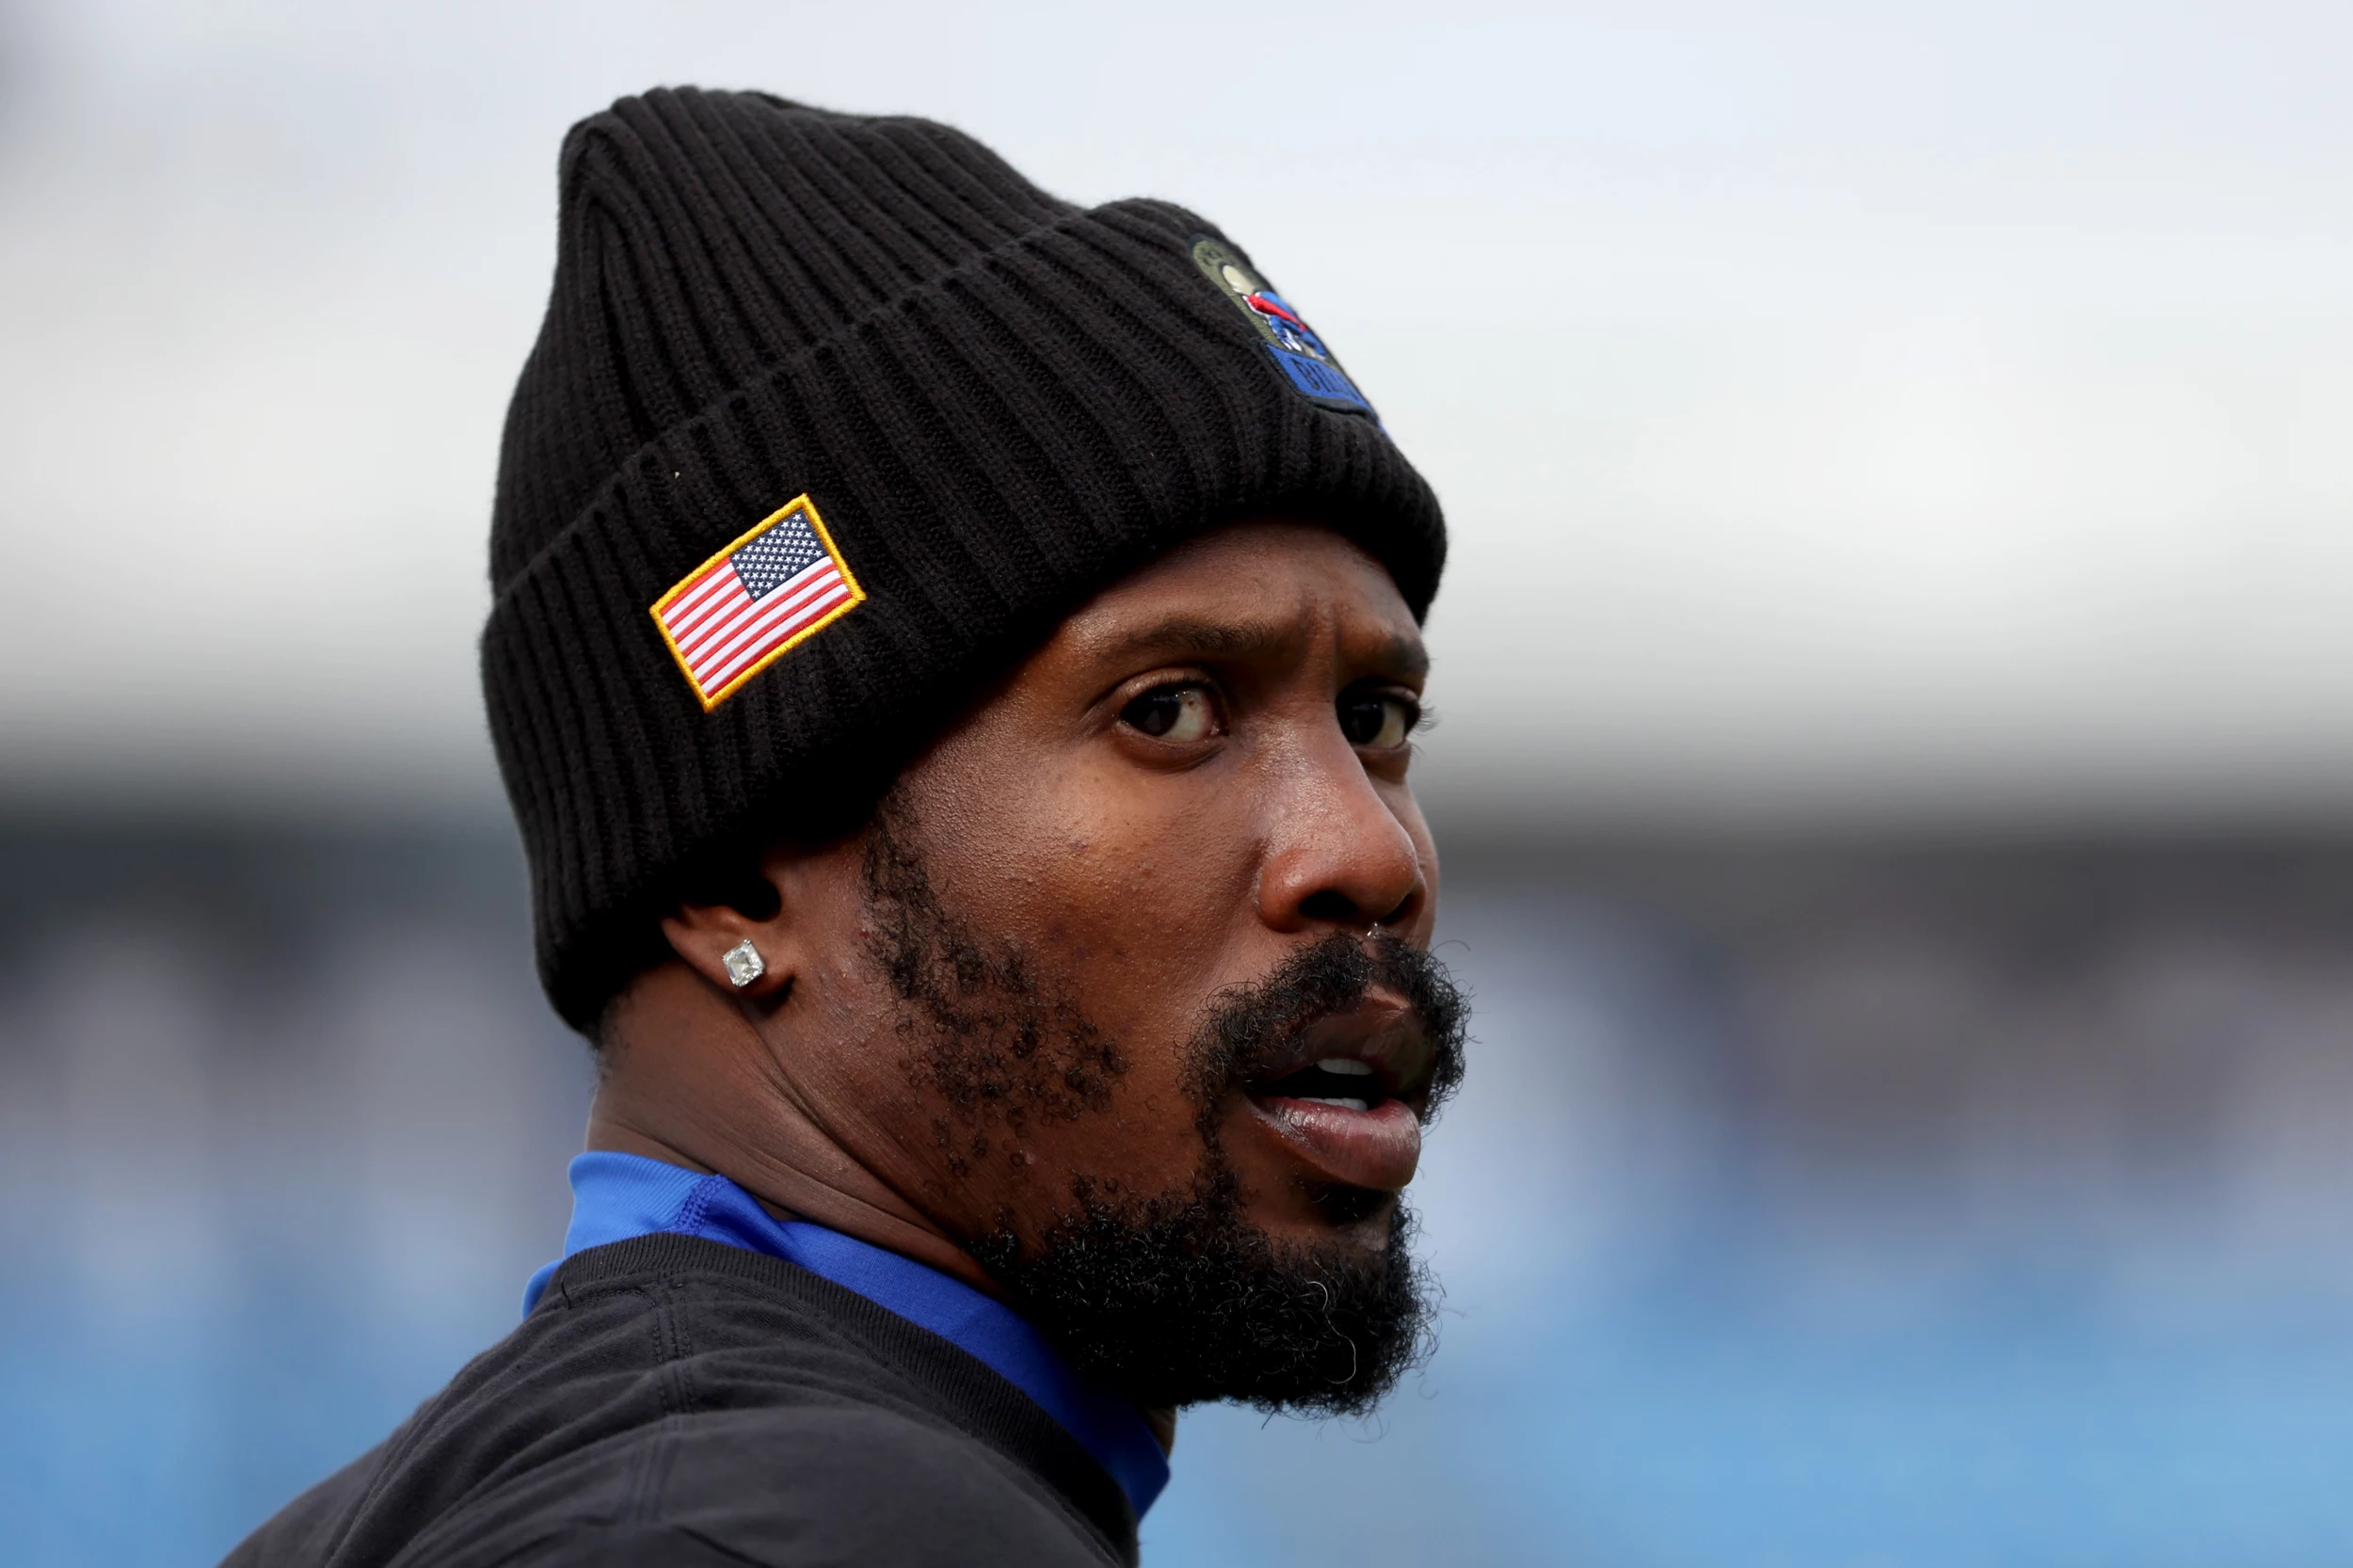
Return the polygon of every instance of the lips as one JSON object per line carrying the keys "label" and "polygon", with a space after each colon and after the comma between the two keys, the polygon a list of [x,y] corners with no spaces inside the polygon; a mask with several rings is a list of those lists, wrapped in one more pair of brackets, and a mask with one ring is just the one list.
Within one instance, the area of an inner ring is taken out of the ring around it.
{"label": "lips", "polygon": [[1403,1101],[1391,1099],[1366,1110],[1355,1110],[1310,1099],[1252,1096],[1251,1103],[1259,1119],[1311,1166],[1325,1182],[1376,1192],[1398,1192],[1409,1184],[1417,1169],[1421,1146],[1420,1120]]}
{"label": "lips", "polygon": [[1375,991],[1346,1012],[1320,1018],[1299,1032],[1242,1086],[1259,1121],[1327,1182],[1381,1192],[1396,1192],[1409,1183],[1417,1165],[1421,1141],[1420,1112],[1427,1104],[1434,1055],[1418,1018],[1400,999]]}

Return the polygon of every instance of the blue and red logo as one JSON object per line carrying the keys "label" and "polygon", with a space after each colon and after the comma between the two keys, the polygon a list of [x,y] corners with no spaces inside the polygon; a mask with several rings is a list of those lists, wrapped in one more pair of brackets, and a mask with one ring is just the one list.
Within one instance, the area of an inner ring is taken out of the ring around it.
{"label": "blue and red logo", "polygon": [[1278,367],[1297,391],[1320,405],[1351,412],[1372,413],[1371,406],[1340,367],[1327,346],[1298,312],[1256,273],[1237,251],[1221,240],[1202,236],[1193,244],[1192,254],[1196,265],[1251,321]]}

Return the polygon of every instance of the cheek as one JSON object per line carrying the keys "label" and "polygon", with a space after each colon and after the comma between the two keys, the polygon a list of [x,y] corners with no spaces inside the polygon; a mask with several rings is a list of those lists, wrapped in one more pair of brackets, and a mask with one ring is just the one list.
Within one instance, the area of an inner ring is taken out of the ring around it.
{"label": "cheek", "polygon": [[[1263,956],[1238,951],[1251,930],[1254,889],[1246,832],[1220,817],[1209,780],[1184,776],[1139,780],[1077,765],[1048,776],[999,780],[985,790],[961,791],[951,832],[928,832],[927,868],[942,903],[990,954],[1015,958],[1036,998],[1028,1041],[1006,998],[973,997],[971,1024],[991,1014],[1000,1024],[944,1033],[919,1018],[911,1049],[892,1052],[923,1082],[926,1183],[944,1206],[985,1228],[1011,1217],[1018,1229],[1039,1228],[1070,1210],[1074,1178],[1140,1197],[1184,1188],[1201,1169],[1200,1107],[1189,1096],[1190,1048],[1200,1016],[1222,985],[1257,971]],[[924,807],[927,829],[950,816]]]}
{"label": "cheek", "polygon": [[1090,969],[1107,1007],[1120,1005],[1125,992],[1176,982],[1188,968],[1209,976],[1220,947],[1254,895],[1257,793],[1242,770],[1227,762],[1174,773],[1145,767],[1102,735],[1043,744],[1036,735],[1057,733],[1058,726],[1009,703],[947,744],[922,767],[920,808],[926,825],[933,875],[949,902],[1005,936]]}
{"label": "cheek", "polygon": [[1198,1110],[1185,1096],[1181,1064],[1155,1055],[1132,1061],[1112,1084],[1105,1103],[1075,1114],[1032,1114],[1007,1119],[931,1095],[916,1124],[932,1128],[932,1147],[915,1152],[928,1170],[935,1206],[968,1236],[1008,1227],[1026,1240],[1035,1239],[1091,1201],[1123,1208],[1164,1194],[1190,1191],[1203,1167],[1204,1148],[1197,1126]]}
{"label": "cheek", "polygon": [[1245,835],[1207,808],[1179,809],[1154,797],[1174,790],[1144,790],[1140,800],[1073,816],[1055,841],[1031,861],[1035,920],[1043,943],[1059,953],[1088,997],[1090,1012],[1123,1035],[1186,1030],[1225,979],[1233,943],[1250,922],[1256,862]]}

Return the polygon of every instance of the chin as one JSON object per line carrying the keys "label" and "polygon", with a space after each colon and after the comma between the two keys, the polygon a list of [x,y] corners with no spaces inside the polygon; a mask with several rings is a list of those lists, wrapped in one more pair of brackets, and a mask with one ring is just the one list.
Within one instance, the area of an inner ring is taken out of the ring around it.
{"label": "chin", "polygon": [[1300,1188],[1305,1212],[1297,1205],[1286,1205],[1280,1213],[1255,1212],[1246,1204],[1242,1213],[1275,1243],[1326,1250],[1337,1248],[1378,1254],[1386,1248],[1401,1197],[1395,1192],[1327,1183],[1306,1183]]}

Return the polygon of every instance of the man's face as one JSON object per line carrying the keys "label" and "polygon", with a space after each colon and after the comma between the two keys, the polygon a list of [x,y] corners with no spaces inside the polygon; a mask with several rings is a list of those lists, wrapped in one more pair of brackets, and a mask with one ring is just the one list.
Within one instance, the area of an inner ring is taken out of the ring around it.
{"label": "man's face", "polygon": [[1398,1194],[1415,1173],[1423,1118],[1460,1073],[1461,1001],[1426,952],[1435,908],[1436,857],[1406,778],[1425,665],[1417,625],[1383,568],[1332,533],[1298,524],[1257,523],[1225,529],[1176,551],[1092,600],[901,780],[862,841],[857,958],[874,1004],[848,1010],[888,1020],[857,1061],[870,1163],[987,1264],[1013,1298],[1090,1369],[1149,1403],[1229,1396],[1313,1408],[1355,1408],[1379,1394],[1409,1357],[1423,1320]]}

